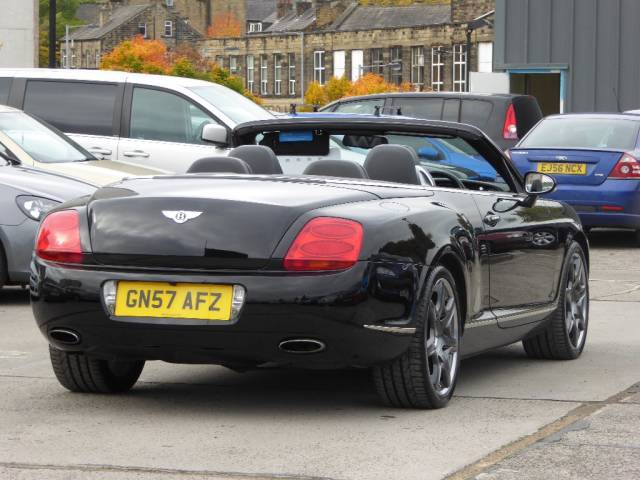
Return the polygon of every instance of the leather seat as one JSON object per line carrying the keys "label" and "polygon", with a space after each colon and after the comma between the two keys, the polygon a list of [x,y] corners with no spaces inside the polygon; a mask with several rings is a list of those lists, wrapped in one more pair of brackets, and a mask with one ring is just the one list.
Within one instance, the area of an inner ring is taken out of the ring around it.
{"label": "leather seat", "polygon": [[303,175],[312,175],[336,177],[347,178],[352,178],[367,179],[368,177],[367,173],[361,165],[352,161],[340,160],[318,160],[308,165],[304,170]]}
{"label": "leather seat", "polygon": [[192,164],[187,171],[187,173],[226,173],[249,174],[253,173],[251,167],[241,159],[232,157],[218,156],[220,157],[210,157],[199,159]]}
{"label": "leather seat", "polygon": [[412,148],[402,145],[379,145],[370,150],[364,163],[364,167],[370,179],[399,183],[417,185],[421,184],[420,180],[416,171],[416,166],[419,162],[416,152]]}
{"label": "leather seat", "polygon": [[277,157],[273,151],[269,147],[258,145],[245,145],[234,148],[228,155],[243,160],[251,167],[254,174],[282,174],[283,172]]}

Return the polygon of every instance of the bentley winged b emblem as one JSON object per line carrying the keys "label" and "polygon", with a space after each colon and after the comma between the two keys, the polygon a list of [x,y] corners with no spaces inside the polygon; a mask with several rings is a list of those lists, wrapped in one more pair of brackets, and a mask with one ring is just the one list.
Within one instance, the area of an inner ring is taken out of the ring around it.
{"label": "bentley winged b emblem", "polygon": [[166,218],[170,219],[179,224],[182,224],[188,221],[196,218],[200,216],[203,212],[193,211],[162,211],[162,213]]}

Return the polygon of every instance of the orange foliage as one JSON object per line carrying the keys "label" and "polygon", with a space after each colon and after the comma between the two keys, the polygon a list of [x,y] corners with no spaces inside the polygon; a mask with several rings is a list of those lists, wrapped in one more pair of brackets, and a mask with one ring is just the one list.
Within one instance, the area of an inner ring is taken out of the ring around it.
{"label": "orange foliage", "polygon": [[372,94],[392,92],[407,91],[411,91],[411,85],[407,83],[396,85],[385,81],[382,76],[372,73],[367,73],[352,84],[345,94],[346,97]]}
{"label": "orange foliage", "polygon": [[108,54],[102,57],[101,69],[112,70],[116,70],[139,73],[165,74],[169,69],[166,47],[164,43],[158,40],[145,40],[142,36],[138,36],[131,40],[124,41],[118,45]]}
{"label": "orange foliage", "polygon": [[211,25],[207,31],[207,36],[211,38],[216,38],[239,37],[242,33],[242,25],[233,12],[229,11],[214,17]]}

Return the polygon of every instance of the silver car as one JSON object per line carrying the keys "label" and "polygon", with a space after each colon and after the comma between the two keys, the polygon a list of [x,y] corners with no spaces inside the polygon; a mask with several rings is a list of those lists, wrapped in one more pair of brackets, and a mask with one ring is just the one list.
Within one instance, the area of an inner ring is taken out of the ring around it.
{"label": "silver car", "polygon": [[97,188],[88,183],[58,174],[15,164],[10,152],[0,145],[0,288],[5,285],[23,285],[28,283],[30,263],[39,221],[45,212],[63,202],[92,193]]}

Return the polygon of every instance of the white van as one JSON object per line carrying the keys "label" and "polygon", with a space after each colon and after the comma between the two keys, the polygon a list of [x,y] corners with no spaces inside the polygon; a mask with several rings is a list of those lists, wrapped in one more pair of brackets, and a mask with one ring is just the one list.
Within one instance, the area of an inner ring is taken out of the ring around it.
{"label": "white van", "polygon": [[0,69],[0,103],[18,108],[47,122],[64,132],[98,158],[182,174],[196,159],[227,154],[231,131],[237,124],[248,121],[274,118],[272,114],[245,97],[221,85],[187,78],[95,70],[11,69]]}

